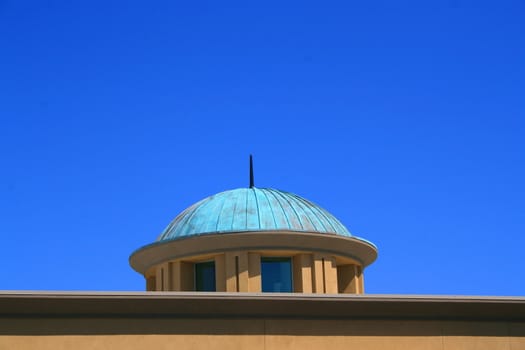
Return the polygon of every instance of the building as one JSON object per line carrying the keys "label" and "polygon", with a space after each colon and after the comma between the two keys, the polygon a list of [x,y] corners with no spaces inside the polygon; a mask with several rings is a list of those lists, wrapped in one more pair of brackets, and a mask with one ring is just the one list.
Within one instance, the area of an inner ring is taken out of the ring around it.
{"label": "building", "polygon": [[204,199],[186,209],[171,222],[155,243],[143,247],[132,254],[130,260],[132,267],[145,276],[148,291],[208,291],[231,292],[286,292],[328,294],[345,293],[361,295],[364,291],[364,268],[376,259],[377,251],[373,244],[365,240],[351,235],[344,225],[328,212],[309,201],[294,194],[273,189],[262,189],[253,186],[223,192]]}
{"label": "building", "polygon": [[130,256],[130,265],[145,277],[146,293],[0,292],[0,349],[198,349],[458,349],[525,349],[525,298],[433,296],[364,295],[364,269],[376,259],[377,249],[372,243],[354,236],[331,214],[308,200],[287,192],[254,187],[252,174],[250,187],[223,192],[209,197],[187,208],[173,220],[155,242],[139,249]]}

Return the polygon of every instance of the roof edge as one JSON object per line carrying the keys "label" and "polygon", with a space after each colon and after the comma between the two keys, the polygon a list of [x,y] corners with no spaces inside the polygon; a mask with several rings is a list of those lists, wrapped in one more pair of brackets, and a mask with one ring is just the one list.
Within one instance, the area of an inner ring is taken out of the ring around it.
{"label": "roof edge", "polygon": [[0,316],[33,317],[169,317],[182,318],[186,317],[209,318],[251,318],[270,317],[289,318],[402,319],[449,320],[474,320],[491,321],[495,320],[518,321],[525,321],[525,297],[477,296],[391,295],[323,295],[292,293],[230,293],[216,292],[212,293],[198,292],[63,292],[21,291],[0,291]]}

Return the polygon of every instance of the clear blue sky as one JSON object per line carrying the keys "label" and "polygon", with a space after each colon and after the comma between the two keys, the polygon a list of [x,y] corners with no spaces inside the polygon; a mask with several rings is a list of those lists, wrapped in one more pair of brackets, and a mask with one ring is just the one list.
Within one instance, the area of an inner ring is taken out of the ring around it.
{"label": "clear blue sky", "polygon": [[0,259],[0,289],[89,290],[144,290],[143,278],[128,266],[129,253],[152,241],[179,212],[196,201],[220,191],[248,186],[248,154],[255,154],[255,185],[291,191],[320,205],[340,219],[352,233],[376,243],[380,258],[365,272],[368,293],[525,295],[525,181],[525,3],[521,1],[423,1],[259,2],[97,1],[0,1],[0,230],[2,241]]}

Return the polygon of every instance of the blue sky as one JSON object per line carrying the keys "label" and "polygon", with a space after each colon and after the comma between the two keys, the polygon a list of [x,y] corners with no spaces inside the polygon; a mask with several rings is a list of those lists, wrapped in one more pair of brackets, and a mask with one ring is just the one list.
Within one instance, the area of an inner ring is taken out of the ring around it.
{"label": "blue sky", "polygon": [[144,290],[143,278],[128,266],[129,253],[152,241],[179,212],[196,201],[220,191],[248,186],[248,154],[255,154],[255,186],[276,188],[296,193],[324,207],[342,221],[352,233],[376,243],[380,258],[366,270],[367,293],[503,295],[524,295],[525,197],[525,69],[525,5],[524,1],[260,2],[184,2],[92,1],[0,1],[0,232],[3,242],[0,257],[0,289],[87,290]]}

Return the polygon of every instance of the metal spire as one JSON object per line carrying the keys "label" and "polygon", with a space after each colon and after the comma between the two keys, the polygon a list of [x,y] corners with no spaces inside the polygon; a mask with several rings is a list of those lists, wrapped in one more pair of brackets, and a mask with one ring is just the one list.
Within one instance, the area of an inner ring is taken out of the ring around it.
{"label": "metal spire", "polygon": [[253,158],[251,154],[250,155],[250,188],[254,188],[254,181],[253,164]]}

